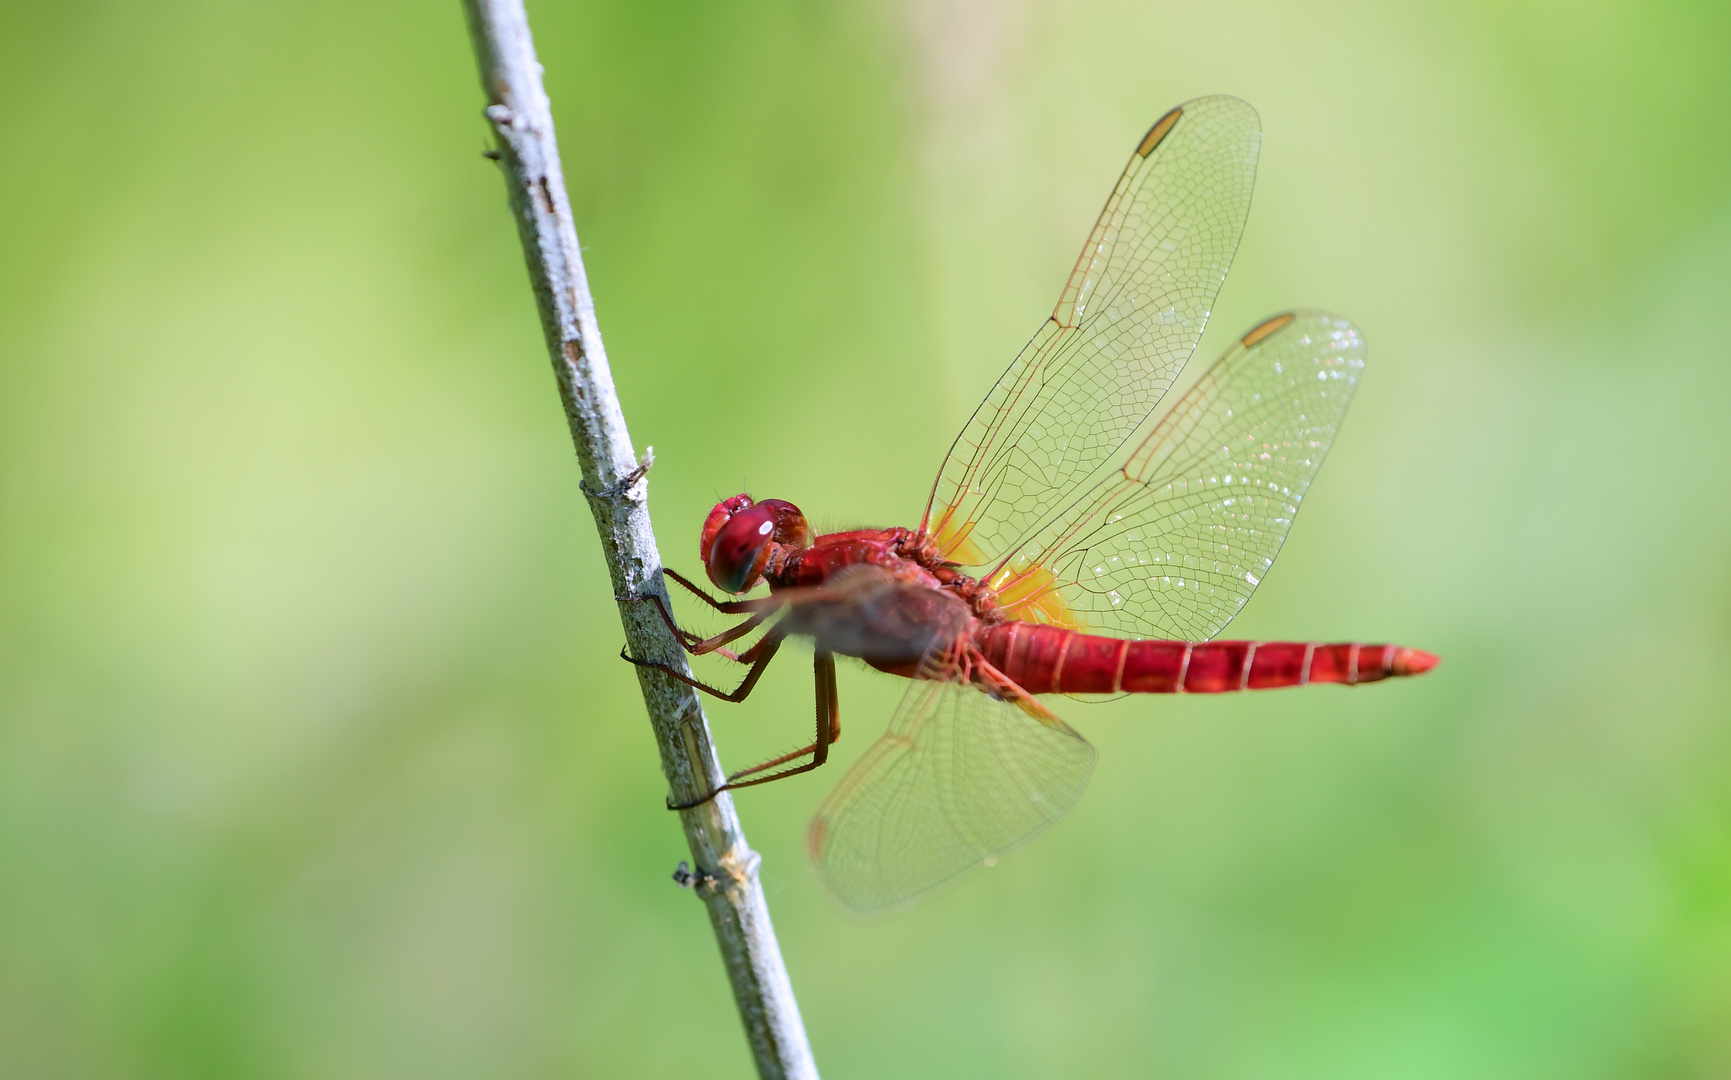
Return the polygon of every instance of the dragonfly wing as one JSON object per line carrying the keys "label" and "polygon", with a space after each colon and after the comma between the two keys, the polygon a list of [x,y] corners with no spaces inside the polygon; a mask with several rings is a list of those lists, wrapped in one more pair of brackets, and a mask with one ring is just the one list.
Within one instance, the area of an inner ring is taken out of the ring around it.
{"label": "dragonfly wing", "polygon": [[816,588],[795,590],[780,628],[788,633],[810,636],[820,649],[872,661],[917,663],[934,650],[948,646],[966,633],[973,617],[967,605],[952,594],[938,589],[899,582],[876,566],[858,565],[845,567]]}
{"label": "dragonfly wing", "polygon": [[1348,320],[1315,311],[1289,313],[1266,320],[1240,339],[1165,415],[1125,464],[1075,503],[990,581],[1008,598],[1011,617],[1072,623],[1126,636],[1207,640],[1237,614],[1269,569],[1342,422],[1364,365],[1366,344]]}
{"label": "dragonfly wing", "polygon": [[935,482],[923,525],[935,537],[944,556],[962,565],[991,566],[1013,552],[1101,468],[1150,412],[1196,347],[1239,241],[1249,206],[1260,141],[1259,117],[1245,101],[1216,95],[1190,101],[1164,116],[1137,147],[1084,247],[1054,312],[998,381],[956,440]]}
{"label": "dragonfly wing", "polygon": [[1094,747],[1060,720],[1037,717],[1012,701],[1000,700],[963,681],[917,681],[908,689],[885,734],[848,773],[815,814],[807,836],[810,855],[826,885],[847,906],[863,913],[905,907],[970,870],[1025,842],[1061,818],[1081,795],[1097,759]]}

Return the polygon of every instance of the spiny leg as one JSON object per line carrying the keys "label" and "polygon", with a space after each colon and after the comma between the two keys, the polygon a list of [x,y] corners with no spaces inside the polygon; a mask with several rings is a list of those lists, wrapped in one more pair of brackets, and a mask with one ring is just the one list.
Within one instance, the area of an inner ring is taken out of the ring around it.
{"label": "spiny leg", "polygon": [[749,649],[735,657],[739,662],[750,664],[751,668],[737,688],[731,692],[712,687],[662,663],[631,657],[622,647],[621,658],[636,666],[658,670],[687,685],[723,700],[735,703],[743,701],[749,695],[779,648],[783,639],[771,632]]}
{"label": "spiny leg", "polygon": [[[813,744],[730,774],[727,782],[697,800],[680,804],[668,803],[670,809],[683,810],[705,803],[723,791],[766,783],[814,770],[827,762],[829,746],[840,739],[839,700],[833,654],[820,650],[814,656],[814,674],[816,686],[816,738]],[[781,771],[747,780],[740,779],[778,766],[808,754],[812,755],[810,761]]]}
{"label": "spiny leg", "polygon": [[[816,687],[816,740],[813,744],[730,774],[729,781],[761,772],[808,754],[814,755],[814,761],[796,771],[806,771],[822,764],[827,760],[828,746],[838,741],[840,734],[839,703],[833,654],[818,652],[814,657],[814,672]],[[788,775],[793,775],[793,770],[751,782],[758,783]]]}
{"label": "spiny leg", "polygon": [[727,601],[716,600],[690,581],[671,569],[663,568],[664,576],[672,579],[716,610],[728,614],[739,614],[761,610],[767,598],[760,598],[755,600]]}
{"label": "spiny leg", "polygon": [[744,662],[740,656],[721,647],[748,634],[762,623],[773,613],[773,609],[761,610],[746,621],[707,639],[701,639],[695,634],[679,627],[658,595],[651,594],[644,596],[629,596],[615,598],[621,602],[651,602],[667,627],[688,653],[695,655],[717,653],[727,659]]}

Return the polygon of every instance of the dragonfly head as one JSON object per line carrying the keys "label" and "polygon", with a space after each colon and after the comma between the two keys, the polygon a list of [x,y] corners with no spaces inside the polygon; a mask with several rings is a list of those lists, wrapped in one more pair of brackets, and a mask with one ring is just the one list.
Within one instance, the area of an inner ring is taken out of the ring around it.
{"label": "dragonfly head", "polygon": [[796,506],[780,499],[754,502],[748,494],[740,494],[718,503],[710,513],[704,525],[700,543],[700,553],[710,580],[721,589],[734,594],[747,592],[760,582],[766,572],[779,567],[785,559],[809,546],[810,536],[805,518]]}

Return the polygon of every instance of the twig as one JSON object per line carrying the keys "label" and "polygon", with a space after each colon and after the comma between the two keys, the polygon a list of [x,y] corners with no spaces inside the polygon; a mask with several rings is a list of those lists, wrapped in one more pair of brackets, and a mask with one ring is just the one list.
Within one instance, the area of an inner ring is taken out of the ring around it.
{"label": "twig", "polygon": [[[489,106],[484,113],[498,136],[497,154],[519,230],[557,381],[616,596],[667,596],[646,504],[647,458],[637,459],[620,409],[600,335],[564,184],[550,110],[521,0],[463,0]],[[786,970],[780,955],[757,873],[759,858],[748,846],[728,794],[680,812],[697,873],[696,890],[708,909],[760,1077],[815,1079],[817,1074]],[[661,673],[638,667],[638,677],[674,801],[689,802],[725,782],[696,692]],[[620,612],[630,653],[688,671],[683,652],[649,604],[624,603]]]}

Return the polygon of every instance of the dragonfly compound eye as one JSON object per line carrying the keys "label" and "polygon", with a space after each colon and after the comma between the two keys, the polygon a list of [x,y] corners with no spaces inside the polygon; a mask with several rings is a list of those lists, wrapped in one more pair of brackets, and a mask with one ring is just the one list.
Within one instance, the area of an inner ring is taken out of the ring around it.
{"label": "dragonfly compound eye", "polygon": [[765,504],[746,507],[728,517],[713,536],[708,546],[706,570],[712,582],[729,593],[742,593],[753,587],[761,577],[771,555],[776,533],[776,507]]}
{"label": "dragonfly compound eye", "polygon": [[754,505],[753,501],[749,494],[742,493],[724,500],[716,505],[709,514],[702,529],[700,541],[700,560],[708,564],[716,536],[735,514]]}
{"label": "dragonfly compound eye", "polygon": [[760,509],[774,509],[774,540],[777,544],[796,549],[803,549],[810,545],[810,533],[806,520],[797,506],[784,500],[768,499],[755,505]]}

